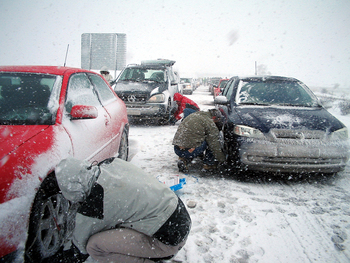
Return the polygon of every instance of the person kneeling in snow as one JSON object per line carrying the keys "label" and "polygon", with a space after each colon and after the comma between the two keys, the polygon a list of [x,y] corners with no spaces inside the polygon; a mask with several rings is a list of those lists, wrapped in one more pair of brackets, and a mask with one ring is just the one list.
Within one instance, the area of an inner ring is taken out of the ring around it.
{"label": "person kneeling in snow", "polygon": [[208,171],[216,169],[218,163],[223,164],[226,159],[221,147],[219,136],[219,126],[221,129],[222,123],[222,116],[219,110],[215,109],[211,109],[206,112],[201,112],[201,111],[193,113],[181,122],[174,136],[172,144],[174,145],[174,153],[179,156],[178,167],[180,172],[188,172],[188,167],[191,162],[191,160],[199,156],[204,155],[203,162],[203,170]]}
{"label": "person kneeling in snow", "polygon": [[151,262],[171,258],[184,246],[191,227],[191,219],[183,203],[170,188],[160,182],[155,178],[129,163],[117,158],[108,159],[98,165],[93,166],[86,162],[71,158],[61,161],[55,171],[58,184],[65,198],[72,202],[81,204],[75,219],[75,226],[72,241],[82,254],[88,254],[99,262]]}
{"label": "person kneeling in snow", "polygon": [[173,115],[173,119],[172,120],[174,123],[182,118],[181,114],[183,114],[183,119],[184,119],[189,115],[200,110],[199,106],[195,103],[195,102],[179,93],[175,93],[174,96],[174,100],[177,104],[177,108]]}

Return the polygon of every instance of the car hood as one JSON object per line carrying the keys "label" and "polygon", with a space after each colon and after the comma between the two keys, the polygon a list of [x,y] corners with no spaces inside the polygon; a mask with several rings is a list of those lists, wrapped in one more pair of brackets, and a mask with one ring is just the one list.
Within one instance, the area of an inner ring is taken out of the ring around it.
{"label": "car hood", "polygon": [[44,131],[49,126],[39,125],[0,125],[0,143],[1,147],[0,152],[0,161],[7,155],[22,145],[31,138]]}
{"label": "car hood", "polygon": [[322,107],[318,108],[285,107],[270,107],[240,106],[235,108],[236,117],[232,116],[231,121],[236,124],[240,124],[259,129],[266,134],[271,129],[299,129],[318,130],[332,132],[341,128],[345,127],[341,122]]}
{"label": "car hood", "polygon": [[132,93],[151,93],[154,89],[162,87],[166,86],[165,85],[165,83],[149,82],[143,82],[125,81],[118,81],[114,87],[114,89],[117,94],[120,93]]}

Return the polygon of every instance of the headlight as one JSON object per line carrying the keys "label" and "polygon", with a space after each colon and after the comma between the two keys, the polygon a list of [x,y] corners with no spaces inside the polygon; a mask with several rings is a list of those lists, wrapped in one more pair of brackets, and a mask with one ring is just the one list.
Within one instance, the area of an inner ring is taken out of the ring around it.
{"label": "headlight", "polygon": [[240,125],[235,125],[234,128],[234,132],[236,135],[253,138],[264,138],[264,134],[260,131],[257,129],[246,126]]}
{"label": "headlight", "polygon": [[147,101],[150,103],[161,103],[165,101],[165,95],[163,94],[157,94],[153,96]]}
{"label": "headlight", "polygon": [[348,129],[345,127],[343,128],[333,132],[331,135],[331,140],[347,140],[348,138]]}

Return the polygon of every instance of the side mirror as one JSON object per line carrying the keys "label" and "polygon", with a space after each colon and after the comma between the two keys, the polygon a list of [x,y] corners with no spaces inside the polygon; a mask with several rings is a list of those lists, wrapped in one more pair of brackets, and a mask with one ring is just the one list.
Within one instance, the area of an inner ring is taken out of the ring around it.
{"label": "side mirror", "polygon": [[71,119],[94,119],[98,117],[98,112],[96,107],[94,106],[76,105],[74,106],[73,106],[70,113],[71,117]]}
{"label": "side mirror", "polygon": [[229,103],[229,102],[225,96],[220,95],[220,96],[215,97],[214,102],[214,104],[224,105],[228,105]]}
{"label": "side mirror", "polygon": [[175,80],[173,80],[172,82],[171,80],[171,85],[177,85],[179,83]]}

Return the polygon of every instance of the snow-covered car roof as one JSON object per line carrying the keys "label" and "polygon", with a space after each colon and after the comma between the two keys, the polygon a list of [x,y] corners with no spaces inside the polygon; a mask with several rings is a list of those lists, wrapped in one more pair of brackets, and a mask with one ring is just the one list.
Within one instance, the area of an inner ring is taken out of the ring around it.
{"label": "snow-covered car roof", "polygon": [[[0,66],[0,72],[27,72],[32,73],[30,72],[37,73],[44,73],[48,74],[63,75],[66,71],[81,72],[86,72],[86,70],[77,68],[66,67],[58,66],[43,66],[33,65],[25,66],[18,65],[14,66]],[[94,73],[96,72],[91,72]]]}

